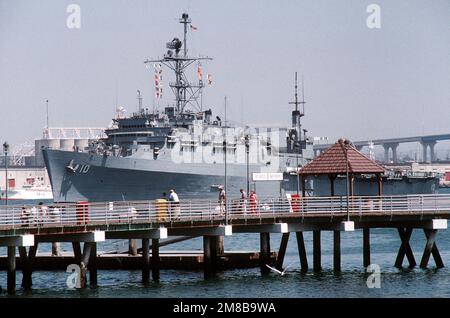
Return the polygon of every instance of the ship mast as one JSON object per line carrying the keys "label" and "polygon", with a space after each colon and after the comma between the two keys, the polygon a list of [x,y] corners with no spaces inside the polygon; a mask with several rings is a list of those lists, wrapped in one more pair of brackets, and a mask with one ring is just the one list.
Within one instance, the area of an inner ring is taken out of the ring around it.
{"label": "ship mast", "polygon": [[[191,21],[187,13],[183,13],[179,22],[183,24],[184,32],[183,43],[176,37],[166,44],[167,52],[162,59],[151,60],[147,59],[144,63],[160,63],[175,72],[175,82],[169,83],[170,86],[175,96],[176,108],[178,114],[196,111],[202,111],[202,107],[199,98],[204,85],[203,81],[200,80],[196,83],[189,82],[185,72],[187,68],[196,62],[203,60],[213,60],[209,57],[188,57],[187,40],[187,36],[188,24],[190,27]],[[183,45],[183,53],[180,55],[180,50]],[[194,109],[187,109],[188,104]]]}
{"label": "ship mast", "polygon": [[142,112],[142,98],[140,90],[137,90],[137,94],[138,106],[138,114],[141,114]]}
{"label": "ship mast", "polygon": [[[304,105],[306,104],[304,96],[304,90],[303,75],[302,78],[302,101],[298,101],[298,79],[297,72],[295,72],[295,99],[293,102],[289,102],[289,104],[294,105],[295,105],[295,109],[292,113],[292,128],[296,130],[296,138],[295,142],[298,143],[301,141],[301,123],[300,119],[304,116]],[[299,110],[299,105],[302,105],[302,111]],[[300,147],[298,147],[298,151],[300,151]]]}

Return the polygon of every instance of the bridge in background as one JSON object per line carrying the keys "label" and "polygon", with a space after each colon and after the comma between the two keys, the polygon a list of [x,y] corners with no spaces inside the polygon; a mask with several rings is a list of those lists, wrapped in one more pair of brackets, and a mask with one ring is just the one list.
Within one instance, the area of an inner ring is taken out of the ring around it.
{"label": "bridge in background", "polygon": [[[390,158],[394,163],[398,162],[397,149],[400,143],[408,143],[417,142],[421,144],[423,149],[422,160],[424,162],[432,162],[436,161],[435,145],[439,141],[450,140],[450,134],[439,134],[435,135],[417,136],[410,137],[394,138],[382,139],[366,140],[353,142],[354,146],[360,151],[363,147],[369,146],[372,142],[373,145],[379,145],[383,146],[385,152],[384,155],[384,162],[389,162]],[[321,153],[333,144],[318,144],[314,146],[314,151],[316,155]],[[430,155],[428,158],[428,147],[430,150]],[[392,154],[390,157],[390,149]]]}

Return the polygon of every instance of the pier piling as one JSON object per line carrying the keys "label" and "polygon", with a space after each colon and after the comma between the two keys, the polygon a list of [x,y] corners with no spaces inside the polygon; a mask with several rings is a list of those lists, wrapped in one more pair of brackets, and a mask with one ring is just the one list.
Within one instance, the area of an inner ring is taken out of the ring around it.
{"label": "pier piling", "polygon": [[435,239],[436,241],[437,230],[434,230],[424,229],[424,231],[427,240],[423,254],[420,265],[421,268],[426,268],[428,264],[430,256],[432,254],[436,264],[436,268],[440,268],[444,267],[442,259],[436,245]]}
{"label": "pier piling", "polygon": [[283,270],[283,264],[287,247],[289,239],[290,234],[288,231],[287,233],[283,233],[282,236],[278,253],[275,266],[279,271]]}
{"label": "pier piling", "polygon": [[211,241],[211,262],[212,270],[215,274],[217,272],[218,268],[218,249],[220,248],[219,237],[220,236],[212,236],[210,237]]}
{"label": "pier piling", "polygon": [[335,230],[334,232],[333,230],[334,235],[333,240],[333,267],[335,272],[340,272],[341,270],[341,234],[339,230]]}
{"label": "pier piling", "polygon": [[137,252],[137,248],[136,239],[130,239],[129,242],[129,255],[137,256],[135,255],[139,254]]}
{"label": "pier piling", "polygon": [[151,257],[152,263],[152,277],[153,281],[158,282],[160,278],[160,262],[159,247],[160,249],[159,239],[152,239],[152,259]]}
{"label": "pier piling", "polygon": [[81,250],[81,246],[80,242],[72,242],[73,251],[74,255],[74,259],[76,264],[80,264],[81,262],[81,256],[82,258]]}
{"label": "pier piling", "polygon": [[215,254],[213,259],[214,263],[215,271],[218,271],[222,269],[222,255],[223,257],[225,251],[224,244],[224,236],[215,236]]}
{"label": "pier piling", "polygon": [[409,263],[409,267],[412,268],[416,266],[416,262],[410,245],[409,242],[412,232],[413,228],[397,228],[401,241],[401,245],[399,249],[395,263],[395,267],[400,268],[402,268],[404,257],[406,255]]}
{"label": "pier piling", "polygon": [[52,256],[59,256],[61,255],[60,244],[59,242],[53,242],[52,245]]}
{"label": "pier piling", "polygon": [[314,230],[313,233],[313,270],[317,272],[317,271],[321,271],[321,231],[319,230]]}
{"label": "pier piling", "polygon": [[87,274],[87,270],[91,253],[91,245],[87,242],[85,242],[83,246],[83,252],[80,264],[80,272],[81,288],[86,288],[87,284],[87,280],[86,278]]}
{"label": "pier piling", "polygon": [[95,242],[84,243],[86,244],[90,244],[91,246],[90,256],[89,261],[89,270],[90,286],[92,287],[96,287],[97,285],[98,280],[97,273],[97,243]]}
{"label": "pier piling", "polygon": [[204,278],[206,279],[210,277],[212,273],[212,267],[211,248],[211,238],[212,237],[204,235],[206,236],[203,236],[203,245],[204,259],[203,263],[204,267]]}
{"label": "pier piling", "polygon": [[22,282],[21,286],[25,289],[30,289],[32,285],[32,278],[33,262],[36,255],[38,244],[36,241],[35,245],[30,247],[27,255],[26,247],[22,246],[19,247],[19,253],[22,265]]}
{"label": "pier piling", "polygon": [[303,232],[296,232],[296,236],[298,249],[299,257],[300,259],[301,271],[305,273],[308,271],[308,266],[307,255],[304,241]]}
{"label": "pier piling", "polygon": [[8,294],[14,294],[16,290],[16,247],[14,246],[8,246],[7,249],[7,258],[8,256],[7,265],[7,290]]}
{"label": "pier piling", "polygon": [[148,238],[143,238],[142,241],[142,282],[145,284],[149,282],[150,275],[150,265],[149,250],[150,246]]}
{"label": "pier piling", "polygon": [[369,266],[371,264],[370,245],[370,228],[363,228],[363,265],[365,268]]}
{"label": "pier piling", "polygon": [[262,232],[264,233],[260,233],[260,264],[261,274],[267,274],[271,271],[270,270],[266,265],[270,265],[270,233],[268,232]]}

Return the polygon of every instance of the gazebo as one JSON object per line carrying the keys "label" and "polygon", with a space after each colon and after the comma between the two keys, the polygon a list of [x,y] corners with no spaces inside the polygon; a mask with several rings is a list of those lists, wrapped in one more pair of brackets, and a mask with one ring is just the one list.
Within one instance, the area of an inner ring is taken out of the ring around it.
{"label": "gazebo", "polygon": [[305,181],[307,176],[316,175],[328,175],[330,182],[330,195],[335,196],[334,186],[334,182],[337,176],[348,173],[349,179],[349,195],[353,196],[354,175],[371,174],[376,175],[378,184],[378,195],[382,195],[382,180],[381,175],[386,171],[383,167],[360,152],[351,144],[349,140],[339,139],[336,143],[326,150],[312,161],[299,170],[299,174],[301,175],[302,191],[303,198],[305,195]]}

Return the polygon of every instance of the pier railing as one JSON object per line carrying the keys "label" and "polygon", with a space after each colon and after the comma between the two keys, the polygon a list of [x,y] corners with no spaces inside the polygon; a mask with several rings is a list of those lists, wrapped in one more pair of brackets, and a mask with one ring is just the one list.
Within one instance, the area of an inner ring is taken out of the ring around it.
{"label": "pier railing", "polygon": [[88,225],[104,225],[142,223],[174,223],[179,222],[224,219],[226,213],[231,223],[236,219],[287,217],[305,217],[317,215],[326,215],[335,216],[347,214],[354,216],[374,215],[415,214],[437,214],[450,213],[450,194],[440,195],[372,196],[354,196],[349,198],[348,208],[346,196],[322,197],[306,197],[298,199],[284,197],[280,198],[263,198],[256,201],[248,199],[244,200],[229,200],[225,203],[214,200],[183,200],[178,203],[160,200],[142,201],[129,201],[98,203],[81,202],[77,203],[57,203],[46,205],[12,205],[0,207],[0,228],[5,229],[24,228],[58,227]]}

